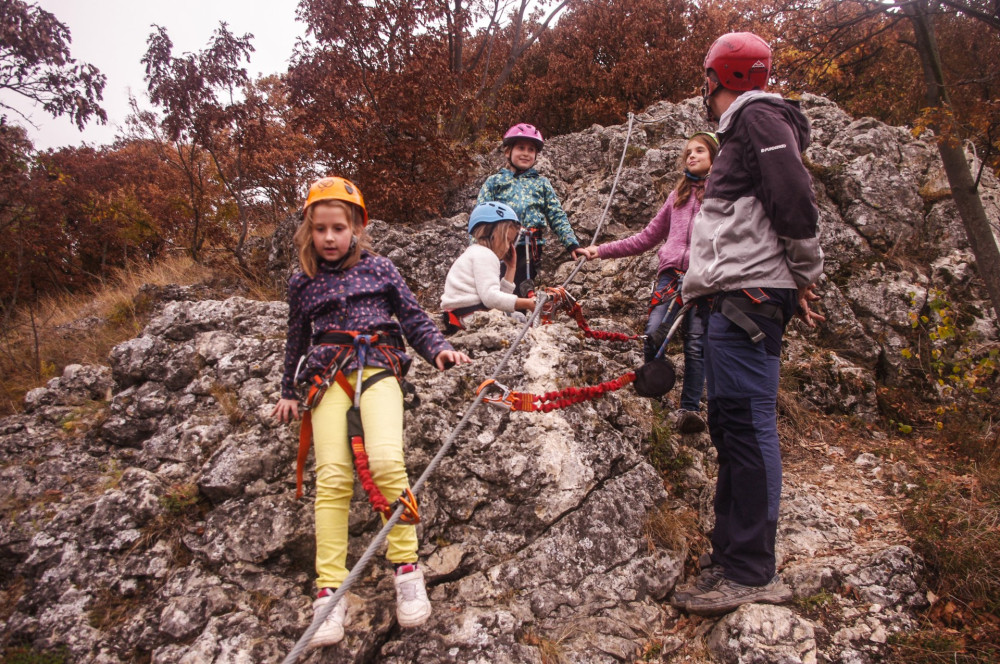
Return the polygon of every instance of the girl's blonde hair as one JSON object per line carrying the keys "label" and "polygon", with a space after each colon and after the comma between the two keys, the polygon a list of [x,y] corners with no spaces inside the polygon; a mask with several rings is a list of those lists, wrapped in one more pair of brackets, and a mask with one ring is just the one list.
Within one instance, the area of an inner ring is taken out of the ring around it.
{"label": "girl's blonde hair", "polygon": [[[710,161],[713,165],[718,151],[718,144],[715,142],[704,133],[697,133],[688,139],[680,156],[678,168],[682,173],[673,190],[677,192],[674,207],[679,209],[687,202],[694,188],[692,187],[691,180],[683,173],[690,143],[696,141],[702,144],[708,149],[710,157]],[[699,186],[696,190],[696,195],[701,203],[704,193],[704,187]]]}
{"label": "girl's blonde hair", "polygon": [[299,265],[303,272],[312,279],[316,276],[318,269],[319,256],[314,247],[312,237],[312,222],[314,214],[314,209],[318,206],[338,207],[344,210],[347,216],[351,221],[353,233],[357,239],[352,249],[340,262],[340,269],[347,269],[356,265],[360,259],[362,250],[371,251],[370,239],[365,230],[362,212],[358,206],[339,200],[321,200],[308,207],[305,211],[302,221],[293,236],[293,241],[298,251]]}
{"label": "girl's blonde hair", "polygon": [[520,223],[510,220],[503,220],[495,223],[481,223],[475,226],[471,233],[477,244],[488,247],[500,256],[506,253],[509,246],[507,239],[510,230],[520,231]]}

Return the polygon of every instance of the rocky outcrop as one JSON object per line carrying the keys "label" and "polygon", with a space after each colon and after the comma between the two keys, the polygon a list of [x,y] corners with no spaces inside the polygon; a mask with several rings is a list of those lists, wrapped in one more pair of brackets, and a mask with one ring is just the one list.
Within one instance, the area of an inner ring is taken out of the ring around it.
{"label": "rocky outcrop", "polygon": [[[662,659],[698,641],[720,661],[877,662],[891,633],[911,627],[914,613],[927,603],[920,561],[906,546],[886,499],[907,487],[907,468],[874,455],[862,437],[855,455],[825,443],[813,420],[821,415],[869,418],[877,413],[875,387],[907,371],[902,356],[915,307],[934,289],[986,312],[953,205],[941,191],[941,170],[931,143],[868,119],[854,120],[822,98],[806,96],[802,103],[813,123],[814,143],[805,154],[815,177],[827,267],[822,287],[827,324],[815,333],[791,324],[783,367],[783,389],[798,440],[789,449],[779,536],[779,565],[797,600],[787,607],[747,606],[718,621],[690,622],[664,601],[694,556],[685,537],[710,530],[714,456],[708,435],[675,436],[666,413],[672,402],[641,399],[630,388],[553,413],[513,413],[482,405],[421,494],[421,551],[436,612],[425,627],[402,633],[395,624],[391,575],[376,563],[348,595],[350,624],[345,642],[307,661],[404,662],[620,662]],[[0,494],[5,516],[0,531],[0,632],[5,643],[27,644],[39,652],[64,647],[75,662],[204,662],[279,661],[309,624],[314,552],[311,504],[293,499],[296,430],[270,420],[282,368],[286,304],[237,298],[204,300],[197,289],[169,288],[157,295],[156,314],[141,335],[112,349],[108,367],[74,366],[25,398],[25,412],[0,421]],[[424,470],[520,328],[500,314],[482,314],[452,340],[476,361],[441,374],[418,359],[410,372],[423,404],[407,414],[406,443],[411,480]],[[704,127],[697,101],[653,105],[637,121],[600,241],[634,234],[654,214],[672,180],[684,136]],[[530,330],[499,379],[517,390],[539,393],[567,385],[590,384],[620,375],[641,361],[636,344],[586,341],[567,317]],[[551,178],[583,242],[596,232],[626,138],[626,127],[596,127],[548,141],[539,168]],[[369,226],[376,250],[392,259],[426,308],[435,309],[448,267],[465,246],[464,229],[478,181],[457,190],[447,214],[416,229],[375,220]],[[651,255],[585,264],[571,286],[593,328],[640,332],[656,263]],[[358,490],[352,512],[350,561],[356,560],[380,525]],[[292,216],[276,235],[272,270],[287,274]],[[546,281],[558,284],[570,274],[566,254],[549,245]],[[985,339],[995,339],[996,330],[983,316],[976,324]],[[998,185],[986,177],[986,199],[996,201]],[[898,260],[918,245],[925,260]]]}

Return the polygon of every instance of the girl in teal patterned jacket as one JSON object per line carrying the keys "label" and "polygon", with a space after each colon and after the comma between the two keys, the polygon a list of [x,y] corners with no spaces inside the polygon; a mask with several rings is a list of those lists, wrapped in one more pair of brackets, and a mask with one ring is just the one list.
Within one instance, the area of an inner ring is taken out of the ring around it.
{"label": "girl in teal patterned jacket", "polygon": [[502,147],[508,164],[484,182],[478,194],[477,204],[495,201],[503,203],[514,209],[525,230],[517,245],[517,263],[515,277],[515,290],[523,296],[528,296],[523,282],[537,279],[543,241],[541,234],[546,225],[555,233],[559,240],[577,259],[580,245],[554,190],[548,179],[538,174],[533,167],[544,142],[541,133],[532,125],[521,123],[510,128],[504,136]]}

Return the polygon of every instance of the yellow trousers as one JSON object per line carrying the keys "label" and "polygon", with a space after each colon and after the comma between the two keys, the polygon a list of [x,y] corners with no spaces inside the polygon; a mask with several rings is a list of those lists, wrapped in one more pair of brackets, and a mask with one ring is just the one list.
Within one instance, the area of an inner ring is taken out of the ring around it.
{"label": "yellow trousers", "polygon": [[[316,489],[315,512],[317,553],[316,558],[317,588],[338,588],[348,574],[346,564],[350,502],[354,491],[354,466],[348,438],[346,415],[352,403],[342,388],[333,382],[312,414],[314,449],[316,464]],[[373,480],[390,503],[396,500],[409,485],[403,453],[403,397],[397,380],[390,376],[381,380],[362,392],[361,413],[366,448]],[[415,526],[398,524],[388,534],[387,559],[393,563],[416,562],[418,545]],[[364,379],[383,369],[367,366],[362,374]],[[355,386],[356,370],[348,376],[349,382]]]}

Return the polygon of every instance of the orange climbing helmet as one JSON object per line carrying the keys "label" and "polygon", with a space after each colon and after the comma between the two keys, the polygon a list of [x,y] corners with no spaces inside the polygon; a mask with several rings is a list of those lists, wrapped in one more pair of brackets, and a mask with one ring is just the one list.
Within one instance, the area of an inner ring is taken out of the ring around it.
{"label": "orange climbing helmet", "polygon": [[311,184],[308,195],[302,210],[303,215],[312,204],[326,200],[340,200],[357,206],[362,210],[363,223],[365,227],[368,222],[368,215],[362,194],[358,188],[350,181],[342,177],[329,176],[316,181]]}

